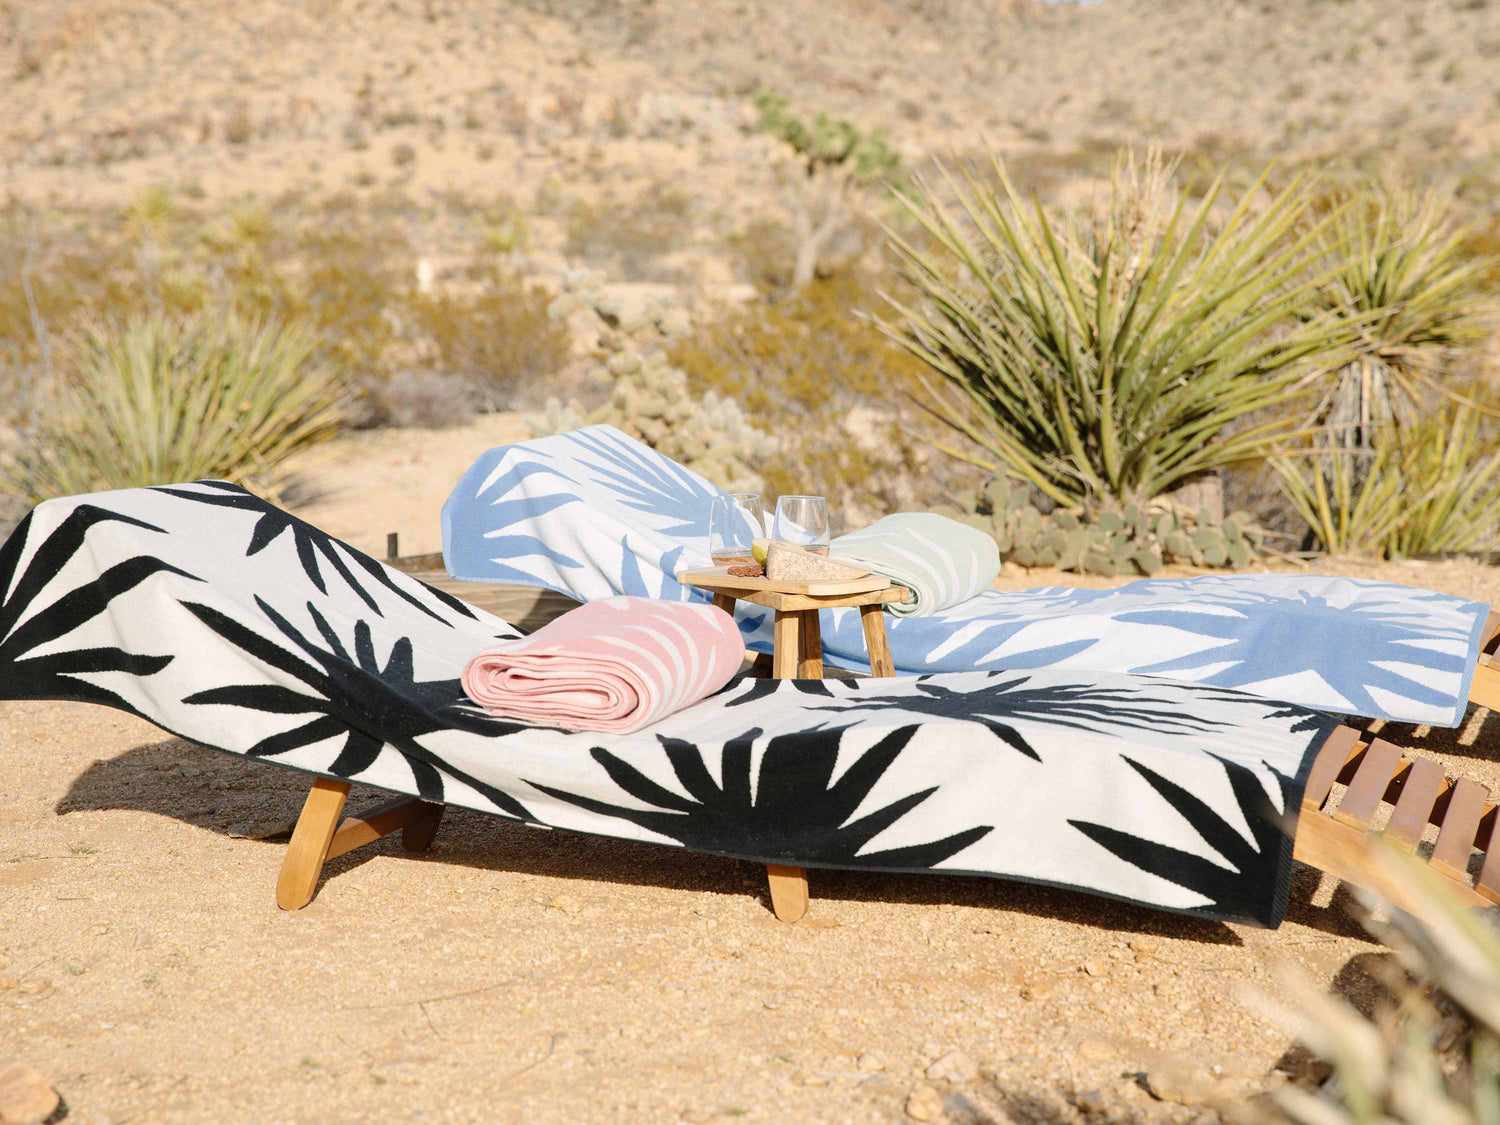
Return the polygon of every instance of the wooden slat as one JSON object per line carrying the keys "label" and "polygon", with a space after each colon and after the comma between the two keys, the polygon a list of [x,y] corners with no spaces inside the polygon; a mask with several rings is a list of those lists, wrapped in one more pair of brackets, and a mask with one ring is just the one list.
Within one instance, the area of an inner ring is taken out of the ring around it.
{"label": "wooden slat", "polygon": [[744,589],[726,590],[742,601],[778,610],[797,611],[808,609],[833,608],[906,602],[910,595],[905,587],[889,586],[883,589],[870,592],[833,596],[789,594],[776,591],[760,591]]}
{"label": "wooden slat", "polygon": [[1358,731],[1345,726],[1338,726],[1328,737],[1318,752],[1310,771],[1303,798],[1303,807],[1316,809],[1321,807],[1345,763],[1361,744]]}
{"label": "wooden slat", "polygon": [[1444,771],[1435,761],[1424,757],[1414,757],[1411,761],[1390,822],[1384,833],[1393,845],[1409,854],[1414,852],[1431,817],[1434,803],[1446,784]]}
{"label": "wooden slat", "polygon": [[1478,894],[1495,904],[1500,904],[1500,809],[1491,807],[1486,815],[1488,826],[1488,835],[1484,836],[1485,828],[1481,826],[1481,835],[1485,852],[1485,856],[1475,888]]}
{"label": "wooden slat", "polygon": [[1400,750],[1392,744],[1377,738],[1371,742],[1342,799],[1332,815],[1341,822],[1353,826],[1367,827],[1378,808],[1388,785],[1400,762]]}
{"label": "wooden slat", "polygon": [[821,630],[819,613],[816,609],[799,612],[799,644],[798,677],[804,679],[822,679],[823,673]]}
{"label": "wooden slat", "polygon": [[1493,665],[1480,664],[1475,667],[1468,699],[1473,703],[1495,710],[1500,711],[1500,669]]}
{"label": "wooden slat", "polygon": [[1470,779],[1461,777],[1454,786],[1430,862],[1431,867],[1446,875],[1466,882],[1468,865],[1488,795],[1484,788]]}
{"label": "wooden slat", "polygon": [[857,578],[802,581],[761,577],[740,577],[729,574],[726,566],[680,572],[675,577],[680,584],[709,589],[722,589],[735,592],[738,597],[753,592],[762,592],[821,597],[839,597],[889,589],[891,583],[885,576],[866,573]]}
{"label": "wooden slat", "polygon": [[413,797],[398,797],[373,808],[362,814],[345,819],[331,839],[325,855],[325,862],[404,827],[420,816],[426,815],[428,803]]}
{"label": "wooden slat", "polygon": [[1491,653],[1497,641],[1500,641],[1500,613],[1492,609],[1489,613],[1481,633],[1480,648],[1483,653]]}

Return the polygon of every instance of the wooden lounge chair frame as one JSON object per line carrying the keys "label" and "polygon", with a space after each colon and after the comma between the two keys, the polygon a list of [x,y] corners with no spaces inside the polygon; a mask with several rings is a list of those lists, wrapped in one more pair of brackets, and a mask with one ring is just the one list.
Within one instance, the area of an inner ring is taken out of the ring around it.
{"label": "wooden lounge chair frame", "polygon": [[[1308,777],[1294,841],[1294,858],[1348,882],[1360,882],[1362,846],[1373,832],[1409,854],[1416,854],[1429,823],[1439,828],[1426,866],[1444,877],[1459,901],[1474,908],[1500,904],[1500,812],[1493,794],[1469,778],[1449,778],[1437,762],[1342,725],[1330,734],[1316,755]],[[443,807],[417,798],[398,798],[340,822],[350,783],[320,777],[314,781],[292,833],[276,888],[277,905],[292,911],[308,904],[315,892],[326,861],[400,829],[406,849],[420,852],[432,845]],[[777,611],[778,642],[785,630],[786,648],[778,644],[775,676],[822,677],[816,614]],[[778,919],[793,923],[805,915],[810,901],[806,873],[802,868],[768,864],[767,873],[773,908]],[[1469,695],[1471,703],[1500,711],[1500,663],[1490,662],[1500,639],[1500,613],[1489,614]],[[874,675],[893,674],[882,628],[876,629],[880,606],[872,604],[863,615]],[[1383,805],[1393,806],[1383,831],[1372,827]],[[1475,851],[1482,853],[1476,878],[1469,877]],[[1335,786],[1346,786],[1335,798]]]}

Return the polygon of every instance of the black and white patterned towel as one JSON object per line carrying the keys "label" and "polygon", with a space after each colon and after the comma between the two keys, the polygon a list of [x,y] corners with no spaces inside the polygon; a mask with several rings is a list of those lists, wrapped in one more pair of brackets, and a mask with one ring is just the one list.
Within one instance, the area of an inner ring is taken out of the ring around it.
{"label": "black and white patterned towel", "polygon": [[493,719],[468,706],[458,682],[465,660],[497,639],[518,635],[509,624],[391,569],[232,485],[204,482],[61,499],[38,506],[0,551],[0,699],[80,699],[127,709],[195,742],[290,767],[559,828],[792,865],[984,874],[1070,887],[1162,908],[1277,925],[1285,908],[1294,819],[1311,756],[1335,724],[1331,716],[1220,688],[1143,677],[1050,670],[960,672],[864,681],[734,680],[725,690],[646,729],[626,735],[573,734]]}

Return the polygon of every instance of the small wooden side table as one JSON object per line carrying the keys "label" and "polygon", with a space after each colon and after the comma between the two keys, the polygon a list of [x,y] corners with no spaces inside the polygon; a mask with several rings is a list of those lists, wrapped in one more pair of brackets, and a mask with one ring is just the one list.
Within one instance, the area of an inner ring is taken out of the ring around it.
{"label": "small wooden side table", "polygon": [[[724,567],[677,574],[677,582],[712,591],[715,606],[733,615],[736,601],[744,601],[774,609],[773,678],[823,678],[822,646],[819,610],[858,606],[872,677],[895,675],[884,624],[884,605],[907,601],[909,591],[878,576],[841,583],[772,583],[767,579],[744,579],[728,575]],[[809,898],[806,870],[802,868],[768,863],[767,870],[773,908],[778,919],[794,923],[807,913]]]}

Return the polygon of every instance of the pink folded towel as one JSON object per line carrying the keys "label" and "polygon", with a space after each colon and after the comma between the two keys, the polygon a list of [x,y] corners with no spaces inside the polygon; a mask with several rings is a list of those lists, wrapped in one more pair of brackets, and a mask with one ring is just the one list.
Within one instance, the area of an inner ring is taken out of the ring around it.
{"label": "pink folded towel", "polygon": [[738,672],[744,653],[743,639],[731,616],[714,606],[621,596],[586,603],[523,638],[496,646],[474,657],[463,670],[462,685],[469,698],[495,716],[580,731],[628,732],[640,729],[721,689]]}

